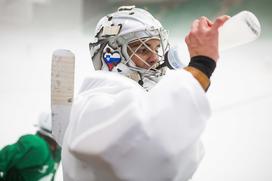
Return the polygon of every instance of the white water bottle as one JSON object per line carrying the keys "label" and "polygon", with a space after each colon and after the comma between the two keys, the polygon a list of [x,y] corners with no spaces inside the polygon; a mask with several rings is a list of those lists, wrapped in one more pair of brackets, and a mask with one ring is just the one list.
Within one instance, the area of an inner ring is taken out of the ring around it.
{"label": "white water bottle", "polygon": [[231,48],[248,43],[257,39],[260,35],[261,31],[261,27],[259,22],[256,16],[252,13],[248,11],[242,11],[237,14],[233,16],[228,20],[227,20],[224,24],[219,30],[219,51],[225,50]]}
{"label": "white water bottle", "polygon": [[[259,22],[257,18],[252,12],[246,11],[242,11],[237,14],[233,16],[228,20],[224,23],[224,24],[219,30],[219,51],[223,51],[227,49],[233,48],[240,45],[246,44],[255,40],[260,36],[261,31],[261,27]],[[189,59],[189,54],[190,53],[186,52],[180,55],[177,51],[181,51],[174,47],[175,48],[170,48],[167,55],[168,59],[165,61],[168,61],[167,64],[170,69],[177,69],[181,68],[185,66],[183,59]]]}

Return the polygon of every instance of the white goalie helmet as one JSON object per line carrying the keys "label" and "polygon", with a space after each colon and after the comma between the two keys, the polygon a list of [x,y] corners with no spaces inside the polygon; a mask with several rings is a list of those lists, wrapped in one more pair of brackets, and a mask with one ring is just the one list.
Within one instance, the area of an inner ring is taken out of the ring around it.
{"label": "white goalie helmet", "polygon": [[[107,15],[98,22],[95,32],[95,40],[89,44],[94,68],[97,70],[101,70],[117,72],[130,78],[136,81],[147,90],[151,89],[165,73],[164,56],[169,47],[168,42],[168,34],[159,21],[153,17],[150,13],[143,9],[137,8],[134,6],[124,6],[119,8],[117,12]],[[150,65],[145,61],[141,59],[145,65],[149,65],[148,68],[143,68],[139,67],[133,62],[131,58],[136,55],[136,51],[142,47],[146,47],[151,53],[156,53],[158,59],[156,63]],[[150,49],[145,43],[152,39],[160,40],[160,47],[155,51]],[[130,44],[136,42],[140,42],[136,50],[132,50]]]}

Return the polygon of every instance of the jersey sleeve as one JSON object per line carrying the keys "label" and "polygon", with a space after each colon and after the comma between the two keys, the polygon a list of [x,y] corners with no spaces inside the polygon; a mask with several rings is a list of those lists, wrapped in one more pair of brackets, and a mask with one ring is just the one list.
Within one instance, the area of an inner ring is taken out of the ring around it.
{"label": "jersey sleeve", "polygon": [[47,154],[46,153],[48,149],[46,143],[37,136],[35,135],[26,135],[21,137],[20,137],[18,141],[16,143],[8,145],[1,150],[0,153],[0,172],[2,172],[2,176],[3,178],[8,171],[10,168],[15,167],[18,169],[21,169],[29,167],[38,165],[44,162],[45,159],[47,159]]}
{"label": "jersey sleeve", "polygon": [[93,180],[108,180],[112,179],[121,180],[136,180],[147,181],[154,180],[158,181],[169,180],[188,180],[197,167],[202,155],[202,149],[199,139],[201,134],[205,127],[210,111],[208,102],[204,91],[195,78],[188,72],[184,70],[171,71],[149,92],[144,91],[139,85],[126,84],[124,78],[113,81],[110,77],[109,83],[95,81],[98,86],[94,87],[86,84],[84,90],[76,99],[73,106],[71,114],[71,120],[64,138],[63,151],[63,166],[64,176],[67,180],[93,178]]}
{"label": "jersey sleeve", "polygon": [[[5,176],[7,171],[17,163],[23,155],[22,153],[21,155],[20,147],[17,142],[16,144],[8,145],[1,150],[0,153],[0,178],[2,178],[2,180]],[[20,154],[17,154],[18,153]]]}
{"label": "jersey sleeve", "polygon": [[[206,125],[206,122],[210,115],[210,107],[205,92],[195,78],[188,72],[184,70],[172,70],[148,93],[147,100],[149,115],[147,126],[152,132],[154,134],[170,149],[172,148],[181,150],[187,147],[196,141],[200,136]],[[180,138],[179,144],[176,144],[173,138]]]}

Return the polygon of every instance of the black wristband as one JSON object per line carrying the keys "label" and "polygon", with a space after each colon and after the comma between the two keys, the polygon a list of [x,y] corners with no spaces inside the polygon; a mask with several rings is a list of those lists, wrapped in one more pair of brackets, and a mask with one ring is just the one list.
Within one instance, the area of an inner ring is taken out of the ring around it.
{"label": "black wristband", "polygon": [[216,65],[216,62],[212,59],[206,56],[194,56],[196,57],[192,57],[190,61],[189,66],[196,68],[203,72],[208,78],[210,78],[212,74],[215,69]]}

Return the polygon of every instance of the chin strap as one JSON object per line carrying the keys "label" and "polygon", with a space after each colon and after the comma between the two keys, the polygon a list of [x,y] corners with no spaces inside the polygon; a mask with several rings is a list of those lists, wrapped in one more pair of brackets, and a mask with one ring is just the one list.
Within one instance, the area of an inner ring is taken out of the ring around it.
{"label": "chin strap", "polygon": [[[166,69],[164,68],[159,69],[161,70],[147,70],[149,71],[136,67],[131,67],[122,63],[120,63],[112,69],[112,72],[115,72],[127,77],[135,81],[136,82],[146,90],[148,91],[154,87],[159,81],[164,74],[165,76]],[[103,70],[107,70],[106,66]]]}

